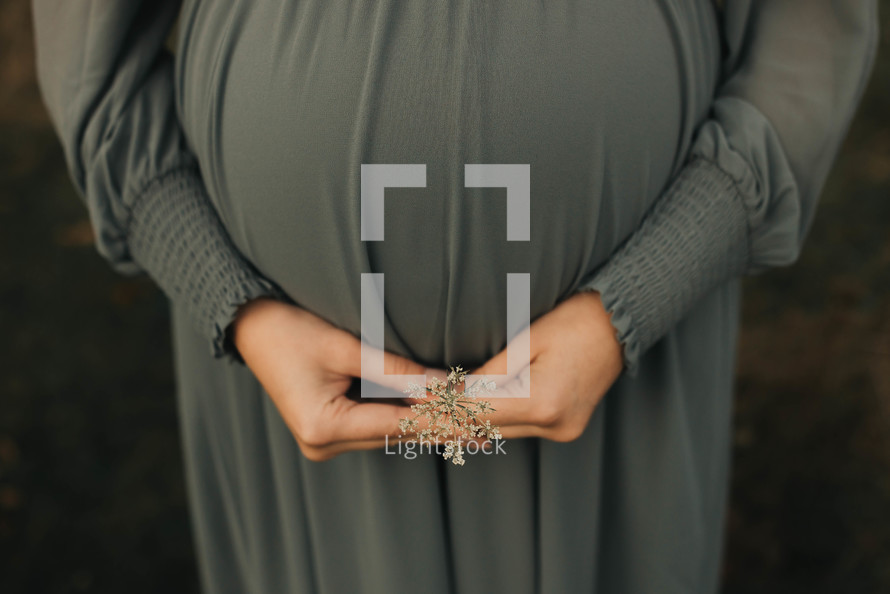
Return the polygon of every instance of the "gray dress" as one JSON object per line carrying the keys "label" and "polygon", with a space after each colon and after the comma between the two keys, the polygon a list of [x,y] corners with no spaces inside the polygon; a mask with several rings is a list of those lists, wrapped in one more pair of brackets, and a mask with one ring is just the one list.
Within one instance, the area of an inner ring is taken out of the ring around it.
{"label": "gray dress", "polygon": [[[175,2],[106,3],[34,0],[40,84],[64,146],[73,178],[89,208],[100,252],[122,273],[148,272],[171,297],[176,369],[189,494],[203,585],[207,592],[434,593],[514,592],[714,592],[718,586],[728,483],[734,355],[739,307],[739,276],[795,261],[826,177],[870,72],[877,39],[875,2],[867,0],[726,0],[719,9],[708,0],[515,2],[293,2],[185,2],[180,15],[175,59],[162,48],[179,8]],[[581,438],[568,444],[534,439],[508,440],[505,455],[474,456],[460,469],[431,454],[410,459],[380,451],[353,452],[319,464],[306,460],[268,397],[225,337],[234,309],[249,299],[271,293],[360,335],[360,277],[366,271],[386,273],[385,348],[430,365],[478,365],[505,346],[506,273],[529,272],[533,320],[580,289],[600,291],[624,347],[625,371],[600,404]],[[361,242],[359,197],[361,164],[426,164],[427,187],[386,190],[386,241]],[[529,164],[531,222],[529,242],[507,242],[504,189],[464,187],[464,164]]]}

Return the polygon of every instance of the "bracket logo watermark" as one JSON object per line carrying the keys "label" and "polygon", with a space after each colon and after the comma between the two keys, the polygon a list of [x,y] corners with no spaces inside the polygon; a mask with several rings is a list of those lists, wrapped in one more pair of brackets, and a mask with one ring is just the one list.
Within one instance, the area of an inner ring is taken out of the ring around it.
{"label": "bracket logo watermark", "polygon": [[[392,392],[367,379],[384,374],[384,273],[361,273],[361,398],[392,398]],[[386,188],[426,188],[426,164],[361,164],[361,241],[385,241],[384,201]],[[507,241],[530,241],[530,166],[526,164],[466,164],[464,170],[464,186],[479,188],[507,188]],[[507,363],[508,374],[484,376],[488,379],[502,384],[511,379],[510,370],[520,370],[530,364],[530,334],[524,331],[530,324],[530,273],[507,273],[507,280]],[[412,384],[427,385],[427,378],[422,375],[403,375],[405,385]],[[530,388],[527,383],[520,391],[513,393],[511,397],[530,397]],[[466,381],[469,385],[482,377],[467,375]],[[496,392],[491,397],[499,397]]]}

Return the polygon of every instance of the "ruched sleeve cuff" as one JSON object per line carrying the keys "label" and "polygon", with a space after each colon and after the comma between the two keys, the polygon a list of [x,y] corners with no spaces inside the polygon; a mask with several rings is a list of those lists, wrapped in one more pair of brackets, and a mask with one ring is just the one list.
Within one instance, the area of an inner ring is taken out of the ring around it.
{"label": "ruched sleeve cuff", "polygon": [[269,297],[286,300],[285,293],[264,277],[244,258],[233,244],[208,198],[197,168],[187,167],[169,172],[147,184],[135,199],[127,233],[129,249],[134,261],[153,278],[171,300],[184,304],[199,331],[208,338],[212,355],[217,358],[226,358],[243,364],[243,360],[229,338],[229,327],[239,306],[257,297]]}
{"label": "ruched sleeve cuff", "polygon": [[744,272],[748,258],[748,217],[743,196],[735,180],[712,160],[698,157],[685,166],[646,216],[640,226],[607,262],[582,283],[578,290],[599,291],[604,306],[609,313],[623,351],[625,373],[635,376],[640,357],[678,322],[699,298],[719,284]]}

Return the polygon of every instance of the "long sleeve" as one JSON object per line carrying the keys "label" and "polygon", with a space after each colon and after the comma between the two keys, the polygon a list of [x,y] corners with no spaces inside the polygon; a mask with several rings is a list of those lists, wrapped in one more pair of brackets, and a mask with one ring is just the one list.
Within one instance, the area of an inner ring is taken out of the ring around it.
{"label": "long sleeve", "polygon": [[259,295],[282,297],[279,288],[259,274],[235,249],[206,193],[196,160],[189,149],[179,124],[174,97],[173,58],[163,45],[179,10],[179,1],[149,1],[107,2],[80,0],[32,0],[39,85],[48,110],[59,135],[73,181],[89,212],[99,253],[121,274],[148,273],[170,298],[185,303],[196,326],[207,337],[213,355],[241,359],[227,339],[227,329],[239,305]]}
{"label": "long sleeve", "polygon": [[622,343],[626,370],[633,375],[642,354],[669,331],[707,292],[729,279],[795,262],[812,221],[818,198],[862,94],[872,67],[877,45],[877,9],[874,0],[727,0],[721,16],[725,49],[723,75],[708,118],[699,127],[684,166],[630,237],[578,289],[599,291]]}

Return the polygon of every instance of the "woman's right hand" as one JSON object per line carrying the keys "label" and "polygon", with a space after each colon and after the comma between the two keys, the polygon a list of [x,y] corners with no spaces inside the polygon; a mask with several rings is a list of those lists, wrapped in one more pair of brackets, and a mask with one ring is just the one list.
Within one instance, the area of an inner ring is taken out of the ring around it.
{"label": "woman's right hand", "polygon": [[[350,333],[334,326],[302,308],[269,298],[258,298],[241,307],[232,326],[232,339],[241,356],[274,402],[305,456],[314,461],[325,460],[343,452],[384,447],[386,437],[397,432],[399,419],[410,414],[408,406],[378,400],[356,401],[346,395],[355,377],[361,377],[361,341]],[[424,374],[445,378],[444,371],[427,368],[410,360],[391,353],[384,353],[385,376],[365,378],[394,390],[393,397],[398,398],[406,383],[399,375]]]}

